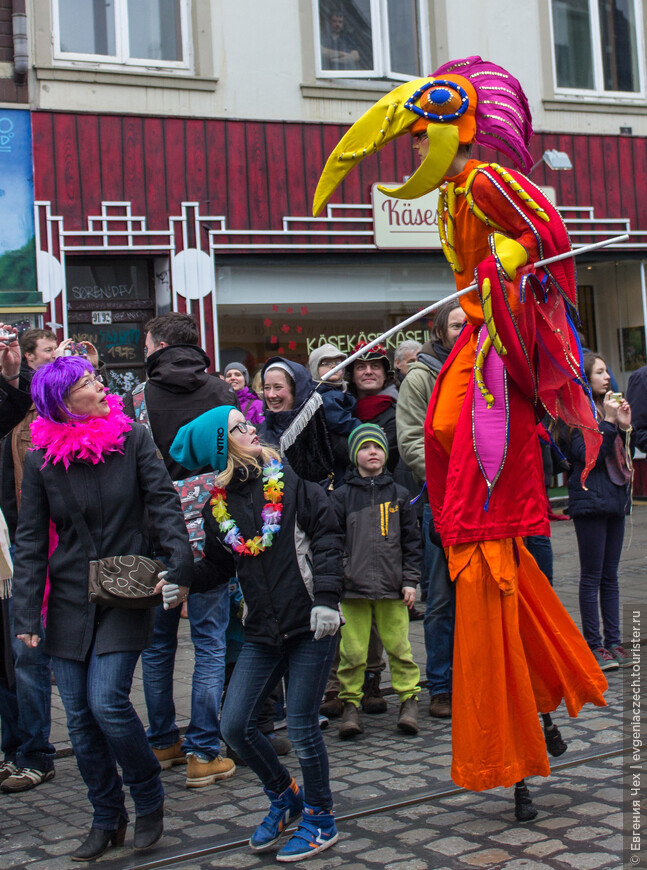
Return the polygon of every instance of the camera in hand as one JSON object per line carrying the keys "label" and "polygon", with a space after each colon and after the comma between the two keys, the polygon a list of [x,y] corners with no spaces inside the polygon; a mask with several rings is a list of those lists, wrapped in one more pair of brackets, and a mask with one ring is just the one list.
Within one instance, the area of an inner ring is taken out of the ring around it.
{"label": "camera in hand", "polygon": [[71,356],[76,355],[83,356],[87,356],[87,350],[83,343],[72,343],[66,347],[64,352],[64,356]]}

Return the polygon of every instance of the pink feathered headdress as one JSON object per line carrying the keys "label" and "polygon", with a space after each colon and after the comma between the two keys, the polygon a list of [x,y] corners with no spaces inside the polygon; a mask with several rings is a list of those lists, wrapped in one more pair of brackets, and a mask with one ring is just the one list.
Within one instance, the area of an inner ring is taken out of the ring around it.
{"label": "pink feathered headdress", "polygon": [[533,133],[531,115],[527,98],[519,81],[500,66],[483,60],[477,55],[466,58],[449,61],[436,70],[432,77],[442,79],[443,75],[450,73],[467,78],[477,92],[476,123],[476,142],[487,147],[504,152],[522,172],[528,172],[533,162],[527,147]]}

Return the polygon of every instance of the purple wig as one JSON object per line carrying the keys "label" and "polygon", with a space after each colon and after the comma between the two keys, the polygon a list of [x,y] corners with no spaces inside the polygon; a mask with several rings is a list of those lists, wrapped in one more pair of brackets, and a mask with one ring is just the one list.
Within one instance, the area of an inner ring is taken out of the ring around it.
{"label": "purple wig", "polygon": [[483,60],[478,56],[472,56],[450,61],[437,69],[432,77],[439,78],[448,73],[462,76],[471,82],[477,93],[476,120],[477,133],[475,139],[481,145],[504,152],[522,172],[528,172],[534,162],[527,148],[529,141],[533,134],[532,121],[528,100],[519,81],[502,67]]}
{"label": "purple wig", "polygon": [[72,414],[66,407],[65,402],[69,395],[70,390],[86,373],[94,371],[93,366],[86,358],[78,356],[60,357],[38,369],[33,376],[31,384],[31,393],[33,401],[39,416],[52,422],[61,423],[71,420],[83,420],[87,417]]}

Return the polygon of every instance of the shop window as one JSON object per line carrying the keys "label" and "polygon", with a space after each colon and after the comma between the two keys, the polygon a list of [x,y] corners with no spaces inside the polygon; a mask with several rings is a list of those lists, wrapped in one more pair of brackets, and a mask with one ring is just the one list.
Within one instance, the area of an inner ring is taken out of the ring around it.
{"label": "shop window", "polygon": [[144,357],[145,323],[154,316],[154,304],[153,261],[142,257],[106,257],[90,258],[67,256],[66,261],[66,277],[68,308],[68,336],[77,342],[90,341],[97,349],[101,362],[107,367],[111,391],[123,394],[145,378]]}
{"label": "shop window", "polygon": [[597,334],[595,316],[593,285],[578,285],[577,291],[578,297],[578,311],[580,322],[579,332],[584,336],[584,346],[591,349],[597,349]]}
{"label": "shop window", "polygon": [[317,74],[326,77],[407,79],[423,76],[429,67],[428,27],[424,3],[420,0],[313,0],[318,64]]}
{"label": "shop window", "polygon": [[112,63],[167,67],[188,67],[187,29],[188,25],[188,0],[54,0],[54,31],[57,58],[69,60],[88,60]]}
{"label": "shop window", "polygon": [[556,87],[561,90],[610,94],[639,94],[642,90],[640,56],[642,52],[640,41],[640,14],[636,0],[552,0],[551,5]]}

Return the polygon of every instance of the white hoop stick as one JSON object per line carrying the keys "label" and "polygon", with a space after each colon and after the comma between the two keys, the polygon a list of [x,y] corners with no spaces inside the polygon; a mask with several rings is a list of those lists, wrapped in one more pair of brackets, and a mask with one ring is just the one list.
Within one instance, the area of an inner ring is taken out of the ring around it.
{"label": "white hoop stick", "polygon": [[[477,289],[477,284],[473,284],[463,289],[451,294],[421,310],[383,333],[324,374],[320,380],[324,382],[337,372],[343,369],[396,332],[405,328],[443,305]],[[629,238],[629,234],[622,234],[563,253],[552,257],[538,261],[533,265],[537,268],[600,248],[623,242]]]}

